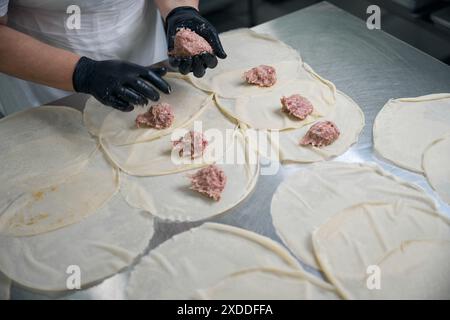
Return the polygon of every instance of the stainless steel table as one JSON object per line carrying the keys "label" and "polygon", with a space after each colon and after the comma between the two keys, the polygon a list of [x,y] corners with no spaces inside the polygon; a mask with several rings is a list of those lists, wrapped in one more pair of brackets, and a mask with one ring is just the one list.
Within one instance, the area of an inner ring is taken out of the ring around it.
{"label": "stainless steel table", "polygon": [[[255,27],[256,31],[270,34],[292,46],[300,52],[304,60],[309,64],[322,76],[334,82],[338,88],[353,98],[365,112],[366,125],[357,144],[334,161],[362,162],[367,161],[375,162],[396,175],[420,185],[437,201],[441,211],[450,217],[450,207],[438,199],[423,176],[400,169],[374,156],[372,149],[372,124],[377,113],[390,98],[409,97],[441,92],[450,92],[450,67],[381,31],[369,31],[364,22],[328,3],[324,2]],[[261,176],[253,193],[236,208],[218,217],[208,220],[242,227],[280,241],[275,233],[270,216],[270,204],[272,195],[284,177],[305,165],[284,165],[276,176]],[[31,292],[13,285],[12,298],[16,299],[27,298],[117,299],[124,298],[124,291],[132,266],[122,272],[86,290],[49,296]],[[147,252],[175,234],[202,223],[174,224],[157,221],[155,235],[147,248]],[[81,108],[80,102],[85,100],[81,97],[68,98],[68,104]],[[306,269],[317,274],[316,270]]]}

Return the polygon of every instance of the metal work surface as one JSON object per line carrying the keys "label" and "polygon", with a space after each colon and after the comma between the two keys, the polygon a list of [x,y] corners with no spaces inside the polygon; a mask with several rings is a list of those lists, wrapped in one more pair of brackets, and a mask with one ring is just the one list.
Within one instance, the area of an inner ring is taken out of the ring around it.
{"label": "metal work surface", "polygon": [[[450,207],[439,200],[423,176],[399,168],[384,161],[373,154],[372,143],[372,126],[377,113],[390,98],[411,97],[442,92],[450,92],[450,67],[381,31],[367,30],[365,22],[327,3],[323,2],[253,28],[259,32],[267,33],[285,42],[299,51],[306,62],[319,74],[335,83],[337,88],[353,98],[363,110],[366,118],[366,125],[356,145],[333,161],[364,162],[375,162],[391,173],[421,186],[436,200],[441,211],[450,217]],[[208,221],[224,223],[251,230],[279,241],[275,233],[270,216],[270,205],[272,196],[280,182],[292,172],[309,165],[294,164],[281,167],[276,176],[260,176],[256,187],[250,196],[236,208]],[[70,293],[56,294],[51,296],[34,293],[14,285],[11,294],[12,299],[35,298],[104,299],[118,299],[125,298],[124,291],[132,266],[120,273],[88,289]],[[164,223],[157,221],[155,234],[146,252],[154,248],[175,234],[203,223]]]}

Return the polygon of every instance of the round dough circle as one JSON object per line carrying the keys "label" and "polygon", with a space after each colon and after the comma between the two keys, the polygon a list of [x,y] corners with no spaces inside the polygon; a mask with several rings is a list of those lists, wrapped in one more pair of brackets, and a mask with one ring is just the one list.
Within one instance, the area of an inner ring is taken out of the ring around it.
{"label": "round dough circle", "polygon": [[[221,91],[214,81],[217,76],[221,77],[226,73],[232,71],[237,71],[242,72],[259,65],[272,65],[284,62],[291,61],[301,63],[301,59],[300,55],[296,50],[282,42],[268,35],[258,33],[249,29],[239,29],[223,33],[219,36],[223,46],[228,54],[227,58],[219,61],[218,65],[213,69],[209,69],[202,78],[197,78],[189,74],[189,79],[196,87],[209,92]],[[243,50],[242,43],[245,43],[245,50]],[[238,76],[242,78],[242,73]]]}
{"label": "round dough circle", "polygon": [[[221,152],[214,153],[214,144],[210,143],[205,152],[204,156],[191,161],[188,157],[180,158],[176,151],[173,151],[172,142],[183,136],[189,130],[195,130],[203,133],[210,142],[218,135],[224,137],[228,134],[232,135],[236,125],[225,117],[215,105],[211,97],[207,105],[199,116],[193,122],[182,128],[174,129],[171,135],[167,135],[150,141],[128,145],[118,146],[111,143],[106,140],[100,139],[102,147],[109,157],[120,169],[128,174],[136,176],[149,176],[169,174],[185,171],[194,168],[203,166],[204,164],[214,162]],[[177,160],[189,160],[187,161],[173,161],[172,156]]]}
{"label": "round dough circle", "polygon": [[227,71],[223,71],[222,73],[212,76],[210,81],[211,91],[217,95],[224,98],[236,98],[244,96],[250,96],[263,94],[267,94],[288,84],[295,80],[301,71],[305,72],[302,65],[302,61],[296,60],[274,63],[270,65],[276,69],[277,80],[275,84],[269,87],[262,87],[255,85],[248,84],[242,75],[249,69],[235,69]]}
{"label": "round dough circle", "polygon": [[5,190],[2,185],[0,194],[5,195],[0,202],[0,206],[4,208],[0,215],[0,235],[29,236],[40,234],[58,229],[78,222],[95,212],[116,193],[119,188],[119,175],[118,170],[112,167],[102,152],[98,151],[87,163],[85,167],[75,174],[62,181],[50,183],[44,178],[41,186],[26,186],[18,185]]}
{"label": "round dough circle", "polygon": [[142,258],[130,275],[128,286],[126,290],[128,299],[189,299],[194,298],[196,290],[213,285],[227,275],[245,269],[260,267],[272,267],[287,270],[298,270],[302,268],[298,263],[282,246],[270,239],[246,230],[226,225],[213,223],[205,223],[199,227],[186,231],[171,238]]}
{"label": "round dough circle", "polygon": [[73,108],[54,106],[45,106],[43,107],[33,108],[11,115],[0,120],[0,136],[5,138],[0,140],[0,160],[2,167],[0,174],[1,188],[0,199],[5,197],[4,192],[20,186],[26,189],[30,186],[42,186],[44,180],[47,184],[58,182],[83,168],[91,156],[96,152],[98,145],[83,125],[81,113]]}
{"label": "round dough circle", "polygon": [[280,184],[272,199],[271,212],[273,223],[278,234],[283,241],[299,259],[313,267],[320,269],[315,258],[312,245],[312,232],[328,219],[345,208],[361,203],[387,201],[393,202],[401,200],[409,205],[429,211],[437,211],[436,205],[426,194],[423,190],[412,184],[403,181],[372,164],[366,164],[331,162],[322,162],[313,164],[295,173]]}
{"label": "round dough circle", "polygon": [[429,182],[443,200],[449,204],[450,204],[450,136],[447,136],[432,143],[426,150],[423,157],[423,168],[426,176]]}
{"label": "round dough circle", "polygon": [[[300,128],[318,119],[326,116],[334,111],[336,99],[336,88],[332,83],[320,77],[304,62],[296,74],[296,78],[282,86],[276,86],[270,91],[264,94],[240,96],[236,98],[226,98],[216,95],[217,102],[222,111],[238,121],[254,129],[281,130],[296,128]],[[300,94],[305,97],[313,104],[314,108],[313,112],[303,120],[300,120],[289,116],[282,111],[282,106],[280,101],[281,97],[293,95],[294,94]]]}
{"label": "round dough circle", "polygon": [[436,94],[412,98],[392,99],[386,104],[376,117],[373,128],[374,145],[374,149],[384,158],[403,168],[419,173],[423,173],[422,164],[422,159],[425,149],[434,141],[440,138],[450,132],[450,94],[447,93],[443,94]]}
{"label": "round dough circle", "polygon": [[[224,171],[227,178],[227,183],[219,201],[215,201],[195,191],[190,189],[191,184],[188,175],[195,173],[198,168],[183,172],[170,175],[147,177],[124,176],[124,182],[121,191],[132,206],[146,210],[156,217],[170,221],[196,221],[208,218],[222,213],[236,206],[250,194],[256,184],[259,172],[259,164],[257,154],[246,145],[241,134],[237,130],[234,141],[228,149],[224,158],[215,163]],[[235,156],[233,162],[226,162],[231,154],[234,149]],[[243,162],[235,162],[236,159]]]}
{"label": "round dough circle", "polygon": [[134,110],[130,112],[123,112],[104,105],[92,97],[86,103],[84,111],[84,122],[89,131],[94,135],[106,140],[115,145],[125,145],[152,140],[171,133],[175,129],[188,123],[197,117],[205,106],[208,100],[208,94],[194,87],[183,77],[173,73],[165,75],[165,80],[171,85],[172,93],[168,95],[162,94],[158,103],[167,103],[172,106],[174,113],[174,120],[172,126],[166,129],[159,130],[151,128],[137,128],[135,122],[137,116],[147,111],[150,106],[157,103],[151,100],[147,106],[135,106]]}
{"label": "round dough circle", "polygon": [[[426,298],[432,292],[431,287],[425,288],[420,288],[421,282],[414,279],[413,274],[422,277],[427,275],[418,273],[405,261],[398,260],[399,265],[395,266],[398,273],[394,275],[389,268],[384,265],[383,261],[390,252],[401,246],[404,242],[414,240],[441,240],[450,241],[450,225],[449,220],[435,211],[417,207],[401,200],[390,203],[364,203],[345,209],[332,217],[315,231],[313,235],[314,251],[322,269],[344,298],[361,299],[383,298],[388,299],[406,299],[414,297],[421,297]],[[368,270],[372,273],[374,266],[380,270],[380,290],[370,290],[367,284],[369,279]],[[424,263],[423,257],[414,257],[415,261]],[[417,283],[418,289],[406,283]],[[447,282],[447,293],[450,293],[450,282]],[[450,260],[446,260],[446,266],[449,267]],[[401,251],[407,256],[412,256]]]}
{"label": "round dough circle", "polygon": [[196,296],[200,299],[209,300],[335,300],[340,298],[333,286],[319,279],[309,275],[302,271],[289,271],[265,268],[240,271],[228,276],[209,288],[197,290]]}
{"label": "round dough circle", "polygon": [[153,234],[153,218],[147,213],[130,207],[123,198],[119,192],[94,214],[76,224],[47,233],[29,237],[20,237],[0,236],[0,270],[17,283],[27,287],[39,290],[61,291],[67,289],[66,282],[70,274],[66,273],[69,266],[78,266],[81,274],[81,285],[83,286],[110,276],[133,263],[134,259],[146,248]]}
{"label": "round dough circle", "polygon": [[283,131],[279,132],[279,136],[278,141],[271,141],[279,153],[280,160],[284,162],[313,162],[325,160],[342,154],[348,150],[353,144],[357,142],[359,135],[365,124],[364,114],[357,104],[350,98],[341,92],[337,92],[336,97],[336,103],[333,112],[319,121],[331,121],[335,123],[340,131],[340,135],[338,139],[330,145],[320,148],[309,146],[302,146],[298,143],[305,135],[313,124],[312,123],[302,128]]}

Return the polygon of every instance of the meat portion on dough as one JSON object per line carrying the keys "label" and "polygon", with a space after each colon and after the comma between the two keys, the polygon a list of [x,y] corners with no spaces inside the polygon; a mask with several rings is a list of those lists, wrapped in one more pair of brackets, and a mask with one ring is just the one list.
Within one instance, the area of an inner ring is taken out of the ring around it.
{"label": "meat portion on dough", "polygon": [[262,87],[270,87],[274,85],[277,81],[277,77],[275,68],[270,66],[264,65],[260,65],[249,70],[244,73],[244,78],[247,83],[255,85]]}
{"label": "meat portion on dough", "polygon": [[193,159],[199,157],[203,155],[204,151],[208,145],[208,142],[203,134],[204,133],[193,131],[191,130],[178,140],[173,141],[173,147],[179,151],[180,157],[189,156]]}
{"label": "meat portion on dough", "polygon": [[191,183],[191,189],[199,192],[215,200],[216,201],[220,200],[221,196],[226,184],[227,178],[223,170],[215,165],[210,165],[206,167],[189,176]]}
{"label": "meat portion on dough", "polygon": [[294,94],[286,98],[284,95],[281,99],[282,111],[299,119],[303,120],[309,115],[313,112],[313,106],[311,102],[306,98],[298,94]]}
{"label": "meat portion on dough", "polygon": [[206,53],[213,53],[213,50],[209,43],[202,37],[196,33],[187,28],[182,28],[177,31],[174,41],[174,46],[173,50],[169,52],[169,55],[179,57],[191,57],[199,54]]}
{"label": "meat portion on dough", "polygon": [[320,147],[327,146],[333,143],[339,137],[340,133],[339,129],[337,127],[333,122],[329,121],[321,121],[323,122],[318,122],[311,127],[306,134],[300,141],[300,145],[311,145],[315,147]]}
{"label": "meat portion on dough", "polygon": [[148,111],[142,114],[138,115],[135,121],[138,128],[145,127],[157,129],[165,129],[171,126],[174,120],[174,114],[172,108],[169,104],[165,103],[160,103],[151,106]]}

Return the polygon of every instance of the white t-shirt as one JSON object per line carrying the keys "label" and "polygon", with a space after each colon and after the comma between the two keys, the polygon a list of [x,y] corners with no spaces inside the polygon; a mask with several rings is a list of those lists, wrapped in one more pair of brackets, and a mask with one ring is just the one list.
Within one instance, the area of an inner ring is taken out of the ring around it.
{"label": "white t-shirt", "polygon": [[[97,60],[112,59],[121,59],[144,65],[149,65],[167,58],[167,48],[162,21],[153,1],[140,0],[10,0],[0,0],[0,16],[8,15],[8,26],[53,46],[68,50]],[[31,107],[38,106],[61,98],[72,93],[25,81],[0,73],[0,111],[5,115]],[[79,6],[80,18],[80,29],[73,29],[73,24],[68,26],[67,21],[76,21],[73,17],[74,11],[66,12],[71,5]]]}

